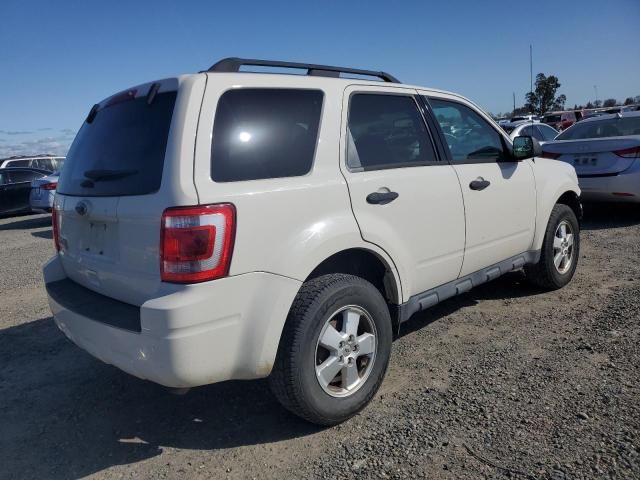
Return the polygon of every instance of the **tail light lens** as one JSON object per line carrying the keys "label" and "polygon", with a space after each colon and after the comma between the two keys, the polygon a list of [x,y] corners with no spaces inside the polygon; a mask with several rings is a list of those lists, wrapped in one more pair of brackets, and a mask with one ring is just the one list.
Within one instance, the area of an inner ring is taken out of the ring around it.
{"label": "tail light lens", "polygon": [[215,204],[203,206],[170,208],[164,211],[162,218],[160,256],[162,281],[178,283],[193,283],[213,280],[228,275],[235,234],[235,207],[231,204]]}
{"label": "tail light lens", "polygon": [[633,148],[629,148],[616,151],[612,152],[618,156],[625,158],[636,158],[640,157],[640,147],[631,147]]}
{"label": "tail light lens", "polygon": [[547,152],[543,151],[541,157],[544,158],[553,159],[557,159],[562,155],[559,153]]}
{"label": "tail light lens", "polygon": [[57,182],[52,182],[41,185],[40,188],[43,190],[56,190],[57,186]]}
{"label": "tail light lens", "polygon": [[60,251],[60,230],[59,226],[60,222],[58,210],[54,207],[52,210],[52,233],[55,247],[56,251]]}

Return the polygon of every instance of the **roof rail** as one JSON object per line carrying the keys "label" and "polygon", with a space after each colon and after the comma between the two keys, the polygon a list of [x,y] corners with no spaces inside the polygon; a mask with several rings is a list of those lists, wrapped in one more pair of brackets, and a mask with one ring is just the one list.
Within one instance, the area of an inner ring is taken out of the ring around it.
{"label": "roof rail", "polygon": [[259,66],[298,69],[307,69],[307,75],[313,76],[338,77],[343,73],[375,77],[379,78],[385,82],[400,83],[399,80],[390,74],[382,71],[375,71],[313,64],[279,61],[252,59],[246,59],[234,57],[230,57],[221,60],[210,67],[206,72],[239,72],[242,66]]}

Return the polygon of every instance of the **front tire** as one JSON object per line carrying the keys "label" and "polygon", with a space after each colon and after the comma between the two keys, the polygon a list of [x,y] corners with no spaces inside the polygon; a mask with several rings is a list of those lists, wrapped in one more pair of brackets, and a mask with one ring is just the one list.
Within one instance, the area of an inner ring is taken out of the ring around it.
{"label": "front tire", "polygon": [[524,267],[528,282],[546,290],[555,290],[561,288],[570,282],[576,270],[580,251],[580,237],[579,224],[576,216],[571,208],[563,204],[556,204],[552,210],[546,230],[539,261],[535,264]]}
{"label": "front tire", "polygon": [[326,426],[335,425],[348,419],[365,407],[376,393],[384,377],[391,352],[392,334],[391,320],[388,307],[380,292],[369,282],[359,277],[343,274],[330,274],[313,279],[303,284],[289,313],[281,338],[275,364],[270,379],[271,389],[282,405],[293,413],[313,423]]}

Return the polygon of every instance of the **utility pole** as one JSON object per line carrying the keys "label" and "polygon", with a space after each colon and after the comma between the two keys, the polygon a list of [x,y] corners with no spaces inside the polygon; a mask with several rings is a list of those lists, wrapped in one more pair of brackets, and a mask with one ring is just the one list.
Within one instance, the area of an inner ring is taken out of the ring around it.
{"label": "utility pole", "polygon": [[598,94],[597,85],[594,85],[595,97],[595,101],[597,105],[598,102]]}
{"label": "utility pole", "polygon": [[516,107],[515,92],[513,92],[513,109],[512,114],[515,114]]}
{"label": "utility pole", "polygon": [[[532,65],[533,65],[532,60],[532,44],[530,44],[530,92],[533,92],[533,73],[532,75],[533,70]],[[533,104],[531,104],[530,107],[531,112],[529,113],[533,114]]]}

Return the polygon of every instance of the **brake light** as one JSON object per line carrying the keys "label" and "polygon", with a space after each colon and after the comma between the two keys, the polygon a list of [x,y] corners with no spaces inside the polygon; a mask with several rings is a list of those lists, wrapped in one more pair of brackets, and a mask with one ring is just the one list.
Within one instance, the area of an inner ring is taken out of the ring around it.
{"label": "brake light", "polygon": [[57,182],[52,182],[41,185],[40,188],[43,190],[56,190],[57,186]]}
{"label": "brake light", "polygon": [[60,251],[59,224],[60,220],[58,210],[54,207],[52,210],[52,234],[56,251]]}
{"label": "brake light", "polygon": [[544,158],[553,159],[557,159],[562,155],[559,153],[547,152],[543,151],[541,157]]}
{"label": "brake light", "polygon": [[164,211],[162,218],[160,254],[161,280],[178,283],[192,283],[213,280],[228,275],[235,234],[235,207],[231,204],[215,204],[203,206],[169,208]]}
{"label": "brake light", "polygon": [[615,151],[613,153],[617,155],[618,156],[625,158],[635,158],[640,157],[640,147],[633,147],[629,148]]}

